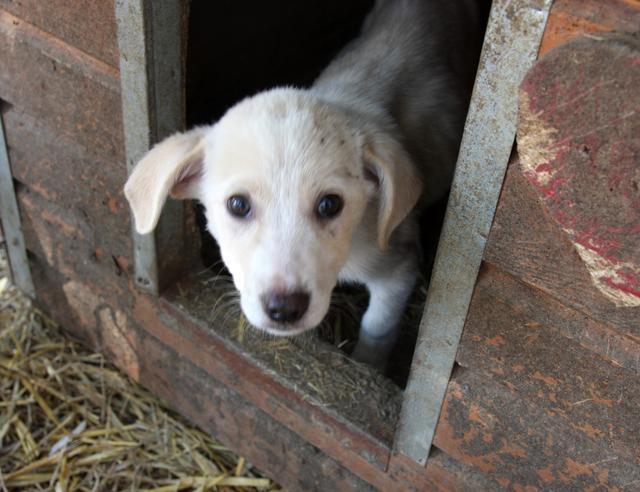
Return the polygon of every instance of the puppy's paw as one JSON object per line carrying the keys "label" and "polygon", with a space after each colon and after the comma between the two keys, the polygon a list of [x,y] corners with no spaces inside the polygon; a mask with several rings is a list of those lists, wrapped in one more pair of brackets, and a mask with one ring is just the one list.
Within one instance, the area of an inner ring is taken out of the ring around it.
{"label": "puppy's paw", "polygon": [[366,336],[361,331],[359,339],[351,355],[354,360],[371,366],[381,373],[385,373],[390,351],[393,347],[395,341],[395,337],[374,338]]}

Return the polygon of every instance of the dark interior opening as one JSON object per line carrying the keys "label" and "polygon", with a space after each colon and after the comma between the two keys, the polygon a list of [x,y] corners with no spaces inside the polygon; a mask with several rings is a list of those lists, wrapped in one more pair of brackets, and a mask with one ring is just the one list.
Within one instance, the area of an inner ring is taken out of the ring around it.
{"label": "dark interior opening", "polygon": [[[223,0],[216,2],[193,0],[191,4],[187,65],[187,127],[215,122],[231,106],[245,97],[276,86],[308,87],[342,47],[358,35],[363,19],[374,4],[374,0],[352,0],[348,2],[334,0],[280,1],[275,8],[273,3]],[[446,205],[446,198],[425,211],[421,224],[424,254],[423,277],[411,301],[396,349],[391,355],[387,376],[400,388],[404,387],[408,376],[416,338]],[[339,287],[336,293],[345,303],[346,308],[330,314],[319,333],[321,339],[348,353],[356,341],[359,320],[367,304],[367,295],[362,287]],[[202,259],[212,278],[223,278],[217,245],[208,233],[202,232]],[[491,0],[478,0],[486,21]],[[204,218],[200,210],[198,215],[201,228],[204,232]],[[482,40],[478,40],[478,45],[468,49],[479,49]]]}

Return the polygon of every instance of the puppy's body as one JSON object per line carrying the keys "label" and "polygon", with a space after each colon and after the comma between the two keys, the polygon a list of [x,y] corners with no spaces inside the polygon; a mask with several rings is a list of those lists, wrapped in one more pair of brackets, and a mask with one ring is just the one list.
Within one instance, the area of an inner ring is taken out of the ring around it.
{"label": "puppy's body", "polygon": [[[155,225],[167,194],[199,199],[205,206],[209,230],[220,243],[221,253],[240,292],[242,308],[252,324],[278,335],[298,333],[316,326],[327,313],[331,291],[338,280],[365,283],[372,296],[364,317],[355,357],[382,367],[394,342],[398,322],[416,279],[419,253],[417,221],[413,210],[419,199],[426,205],[445,194],[452,176],[467,104],[466,78],[474,58],[467,45],[477,18],[472,1],[379,0],[366,20],[360,37],[348,46],[322,74],[310,90],[276,89],[249,98],[230,109],[217,124],[172,137],[156,146],[137,166],[125,188],[140,232],[149,232]],[[341,205],[335,214],[326,215],[326,203],[337,203]],[[230,203],[248,205],[246,214],[240,216]]]}
{"label": "puppy's body", "polygon": [[[323,72],[310,91],[318,97],[342,109],[362,127],[371,126],[398,139],[409,153],[423,180],[422,205],[427,206],[443,196],[451,183],[468,102],[469,88],[475,66],[475,54],[472,41],[478,26],[478,9],[473,1],[461,2],[430,0],[384,0],[378,2],[366,20],[360,37],[349,45]],[[416,213],[410,214],[395,231],[388,249],[382,253],[376,246],[375,237],[377,214],[368,212],[356,233],[350,255],[339,276],[341,280],[365,283],[371,294],[370,306],[363,319],[359,342],[355,352],[356,358],[378,365],[383,363],[395,340],[397,324],[416,280],[418,261],[418,229]]]}
{"label": "puppy's body", "polygon": [[424,178],[423,202],[428,204],[442,196],[450,185],[467,108],[470,84],[473,79],[476,55],[474,39],[477,35],[478,10],[474,0],[453,1],[439,0],[383,0],[378,2],[365,21],[361,35],[353,42],[326,68],[312,87],[311,92],[322,99],[346,110],[363,125],[374,124],[384,131],[395,135],[403,144]]}

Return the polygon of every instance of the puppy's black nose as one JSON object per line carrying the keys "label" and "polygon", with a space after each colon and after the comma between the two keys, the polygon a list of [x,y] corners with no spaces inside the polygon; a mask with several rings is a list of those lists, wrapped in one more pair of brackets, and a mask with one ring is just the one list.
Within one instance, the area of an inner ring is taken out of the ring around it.
{"label": "puppy's black nose", "polygon": [[305,313],[309,305],[310,296],[307,292],[297,291],[299,292],[285,293],[272,292],[262,296],[263,309],[270,319],[279,323],[291,323],[299,320]]}

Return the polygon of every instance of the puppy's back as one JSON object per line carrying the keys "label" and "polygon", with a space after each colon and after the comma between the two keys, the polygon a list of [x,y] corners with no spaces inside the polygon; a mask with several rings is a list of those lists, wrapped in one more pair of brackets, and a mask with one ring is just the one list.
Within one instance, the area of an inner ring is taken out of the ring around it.
{"label": "puppy's back", "polygon": [[364,22],[361,35],[346,47],[318,78],[312,89],[320,97],[366,118],[373,118],[388,131],[395,131],[425,176],[425,201],[429,203],[441,197],[448,189],[456,159],[478,55],[479,41],[479,15],[476,0],[379,0]]}

